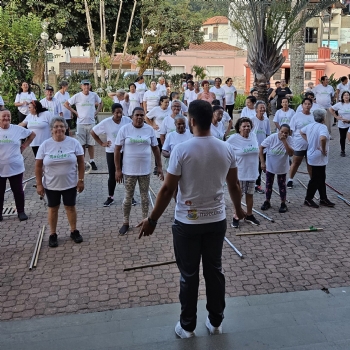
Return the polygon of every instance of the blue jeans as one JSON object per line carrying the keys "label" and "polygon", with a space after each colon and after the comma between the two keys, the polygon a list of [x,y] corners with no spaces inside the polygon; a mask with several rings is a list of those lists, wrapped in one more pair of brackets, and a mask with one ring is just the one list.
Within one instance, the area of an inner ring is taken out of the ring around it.
{"label": "blue jeans", "polygon": [[174,248],[177,265],[180,271],[180,292],[179,296],[181,305],[181,309],[180,322],[183,329],[190,332],[194,331],[196,327],[200,261],[202,257],[203,273],[206,285],[207,307],[210,322],[214,327],[218,327],[221,323],[224,317],[225,301],[225,279],[222,269],[222,249],[227,225],[225,219],[221,221],[204,224],[185,224],[176,220],[172,226]]}

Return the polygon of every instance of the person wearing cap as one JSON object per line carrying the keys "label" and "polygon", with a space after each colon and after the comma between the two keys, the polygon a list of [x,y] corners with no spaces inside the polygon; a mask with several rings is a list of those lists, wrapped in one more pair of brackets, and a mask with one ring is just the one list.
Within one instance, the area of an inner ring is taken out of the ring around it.
{"label": "person wearing cap", "polygon": [[29,111],[28,107],[29,103],[36,99],[35,95],[31,90],[30,84],[27,81],[23,81],[19,90],[19,92],[16,96],[14,105],[18,108],[18,122],[21,123],[26,117],[29,113]]}
{"label": "person wearing cap", "polygon": [[125,90],[123,89],[119,89],[114,93],[112,92],[107,94],[112,99],[114,103],[118,103],[122,105],[123,110],[123,114],[124,116],[128,116],[129,115],[128,112],[130,106],[129,97]]}
{"label": "person wearing cap", "polygon": [[70,96],[67,90],[68,90],[68,82],[66,81],[60,81],[59,86],[60,90],[56,92],[56,93],[54,97],[56,100],[60,102],[62,109],[63,116],[65,119],[67,123],[68,127],[66,130],[66,136],[67,136],[71,135],[69,134],[71,127],[72,118],[72,114],[65,106],[64,108],[64,104],[70,97]]}
{"label": "person wearing cap", "polygon": [[[91,82],[86,79],[81,81],[81,87],[82,91],[72,96],[69,100],[65,102],[64,106],[74,114],[77,118],[77,131],[76,135],[78,140],[82,146],[86,146],[87,146],[90,159],[90,163],[93,170],[98,170],[94,160],[94,149],[95,141],[90,133],[92,129],[95,124],[95,120],[103,105],[101,98],[94,92],[90,91]],[[76,105],[76,110],[71,107],[71,105]],[[85,147],[84,148],[85,153]]]}
{"label": "person wearing cap", "polygon": [[51,85],[46,85],[45,90],[45,98],[43,98],[40,102],[44,108],[46,108],[52,115],[52,117],[55,117],[59,116],[63,117],[62,106],[60,102],[55,98],[53,97],[54,95],[54,89]]}

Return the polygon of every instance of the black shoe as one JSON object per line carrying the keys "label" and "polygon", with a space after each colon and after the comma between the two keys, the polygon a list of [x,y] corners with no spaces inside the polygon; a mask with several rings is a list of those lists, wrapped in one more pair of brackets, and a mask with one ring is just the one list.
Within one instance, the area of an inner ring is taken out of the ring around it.
{"label": "black shoe", "polygon": [[336,204],[332,202],[327,199],[323,200],[319,200],[321,201],[319,202],[321,206],[332,207],[336,206],[334,205]]}
{"label": "black shoe", "polygon": [[293,189],[293,181],[289,180],[287,183],[287,188],[289,189]]}
{"label": "black shoe", "polygon": [[333,123],[332,126],[336,126],[336,123]]}
{"label": "black shoe", "polygon": [[28,220],[28,216],[23,212],[22,213],[18,213],[18,217],[20,221],[23,221]]}
{"label": "black shoe", "polygon": [[306,200],[305,198],[304,205],[314,208],[319,208],[319,204],[318,206],[313,200]]}
{"label": "black shoe", "polygon": [[345,151],[342,151],[340,155],[341,157],[345,157],[346,156]]}
{"label": "black shoe", "polygon": [[105,207],[109,207],[113,202],[114,204],[114,199],[110,197],[108,197],[106,201],[105,201],[103,205]]}
{"label": "black shoe", "polygon": [[119,231],[119,235],[124,235],[128,232],[129,228],[129,225],[127,224],[123,224],[123,225]]}
{"label": "black shoe", "polygon": [[245,221],[253,225],[260,225],[260,222],[253,216],[255,215],[249,215],[251,216],[246,216],[245,219]]}
{"label": "black shoe", "polygon": [[259,193],[260,194],[265,194],[265,191],[260,187],[262,186],[255,186],[255,192]]}
{"label": "black shoe", "polygon": [[261,210],[267,210],[272,207],[271,206],[271,205],[269,201],[265,201],[261,207]]}
{"label": "black shoe", "polygon": [[90,162],[90,164],[92,168],[92,170],[98,170],[98,169],[94,161]]}
{"label": "black shoe", "polygon": [[282,202],[280,207],[279,209],[279,213],[285,213],[288,209],[285,203],[283,202]]}
{"label": "black shoe", "polygon": [[137,203],[133,197],[132,200],[132,206],[136,206]]}
{"label": "black shoe", "polygon": [[239,220],[234,218],[232,220],[231,227],[234,228],[239,228]]}
{"label": "black shoe", "polygon": [[57,247],[58,245],[57,235],[55,232],[53,235],[52,233],[49,237],[49,247]]}
{"label": "black shoe", "polygon": [[79,243],[83,242],[83,238],[79,232],[78,230],[73,230],[75,231],[71,232],[70,236],[72,240],[74,240],[75,243]]}
{"label": "black shoe", "polygon": [[4,216],[0,215],[0,222],[3,221],[3,217]]}

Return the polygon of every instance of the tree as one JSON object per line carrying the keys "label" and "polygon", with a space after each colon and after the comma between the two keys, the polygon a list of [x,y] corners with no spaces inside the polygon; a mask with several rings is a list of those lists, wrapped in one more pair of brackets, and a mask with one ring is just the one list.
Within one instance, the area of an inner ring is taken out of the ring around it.
{"label": "tree", "polygon": [[189,8],[192,13],[195,13],[201,18],[202,22],[203,22],[209,18],[216,16],[227,16],[228,12],[228,6],[227,1],[223,0],[224,1],[206,1],[190,0],[189,3]]}
{"label": "tree", "polygon": [[247,62],[253,73],[254,77],[254,84],[258,91],[260,97],[267,101],[267,89],[266,84],[276,71],[281,67],[285,60],[281,52],[283,47],[294,35],[299,29],[304,27],[307,21],[317,15],[323,10],[338,0],[320,0],[316,3],[312,3],[308,0],[296,0],[292,2],[289,0],[264,0],[260,1],[252,0],[230,0],[230,19],[232,27],[240,34],[247,44]]}
{"label": "tree", "polygon": [[207,74],[207,72],[206,68],[201,66],[193,65],[191,71],[192,72],[194,72],[197,79],[203,80]]}
{"label": "tree", "polygon": [[203,34],[200,30],[203,21],[195,14],[191,12],[188,3],[166,0],[143,0],[141,8],[140,16],[142,35],[142,42],[139,46],[138,52],[140,72],[141,75],[150,65],[152,59],[158,59],[161,52],[168,54],[176,54],[176,52],[188,48],[191,43],[199,44],[203,42]]}

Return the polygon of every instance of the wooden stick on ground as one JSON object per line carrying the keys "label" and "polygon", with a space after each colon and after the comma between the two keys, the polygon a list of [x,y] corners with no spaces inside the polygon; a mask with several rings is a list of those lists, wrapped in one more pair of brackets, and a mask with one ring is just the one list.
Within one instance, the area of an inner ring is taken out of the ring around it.
{"label": "wooden stick on ground", "polygon": [[271,234],[281,234],[285,233],[302,232],[308,232],[323,231],[323,228],[316,228],[312,227],[308,229],[286,230],[274,231],[267,231],[251,232],[241,233],[237,233],[236,236],[250,235],[254,235]]}
{"label": "wooden stick on ground", "polygon": [[298,169],[297,173],[299,173],[309,175],[309,173],[307,172],[299,171]]}
{"label": "wooden stick on ground", "polygon": [[[297,179],[300,184],[307,190],[307,186],[299,179]],[[319,199],[315,194],[314,198],[317,200],[319,200]]]}
{"label": "wooden stick on ground", "polygon": [[92,175],[105,174],[110,174],[107,172],[91,172],[88,174]]}
{"label": "wooden stick on ground", "polygon": [[140,265],[132,267],[126,268],[122,271],[129,271],[133,270],[146,268],[149,267],[154,267],[159,266],[172,264],[176,263],[176,260],[171,260],[171,261],[155,263]]}
{"label": "wooden stick on ground", "polygon": [[149,190],[152,192],[155,197],[157,197],[157,195],[151,187],[149,185]]}
{"label": "wooden stick on ground", "polygon": [[37,265],[38,259],[40,252],[42,242],[45,229],[45,225],[43,225],[43,227],[41,231],[41,234],[38,247],[36,254],[35,260],[33,266],[34,267],[38,266]]}
{"label": "wooden stick on ground", "polygon": [[40,229],[38,235],[36,243],[33,254],[29,267],[29,270],[31,270],[33,266],[34,261],[36,257],[38,247],[42,231],[42,229]]}
{"label": "wooden stick on ground", "polygon": [[337,193],[341,195],[343,195],[343,193],[341,193],[341,192],[337,190],[333,187],[330,185],[326,183],[325,183],[327,187],[328,187]]}

